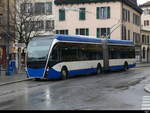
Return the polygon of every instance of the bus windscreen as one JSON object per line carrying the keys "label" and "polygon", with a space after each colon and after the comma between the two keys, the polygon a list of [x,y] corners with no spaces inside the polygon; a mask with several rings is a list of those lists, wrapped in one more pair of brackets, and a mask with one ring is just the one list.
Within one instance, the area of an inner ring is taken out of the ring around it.
{"label": "bus windscreen", "polygon": [[30,41],[28,45],[27,52],[28,53],[27,56],[27,60],[28,62],[41,61],[46,61],[47,59],[47,55],[48,57],[49,50],[53,41],[53,39],[47,39],[41,38],[43,39],[39,39],[31,41]]}

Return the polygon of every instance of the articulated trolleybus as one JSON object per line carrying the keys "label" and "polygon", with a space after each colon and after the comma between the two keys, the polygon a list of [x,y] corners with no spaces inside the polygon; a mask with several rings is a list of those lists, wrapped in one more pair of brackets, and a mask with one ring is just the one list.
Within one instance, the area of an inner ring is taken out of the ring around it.
{"label": "articulated trolleybus", "polygon": [[94,73],[100,74],[103,70],[116,70],[121,69],[126,70],[130,68],[135,67],[136,63],[135,62],[135,47],[133,42],[131,41],[125,41],[105,39],[81,36],[56,35],[52,35],[50,36],[42,36],[34,37],[29,43],[27,50],[27,66],[26,70],[28,78],[41,79],[64,79],[78,75],[82,75]]}

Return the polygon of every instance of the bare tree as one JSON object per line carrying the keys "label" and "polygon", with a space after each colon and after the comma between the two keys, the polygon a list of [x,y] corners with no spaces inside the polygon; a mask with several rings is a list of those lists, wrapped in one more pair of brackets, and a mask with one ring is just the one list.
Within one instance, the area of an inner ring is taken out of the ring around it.
{"label": "bare tree", "polygon": [[[16,32],[17,36],[16,38],[19,42],[20,43],[25,43],[26,47],[27,46],[29,42],[32,38],[32,37],[46,33],[45,32],[45,30],[42,31],[44,32],[41,32],[41,29],[44,29],[44,24],[43,22],[45,22],[42,20],[48,17],[45,15],[35,15],[34,10],[35,9],[32,3],[33,3],[34,0],[18,0],[16,4]],[[55,27],[51,26],[48,31],[51,32],[54,28]],[[38,11],[37,8],[36,10]],[[53,19],[48,19],[51,20]]]}
{"label": "bare tree", "polygon": [[[41,16],[40,12],[41,11],[40,8],[41,7],[35,8],[33,4],[36,1],[32,0],[16,0],[16,5],[12,7],[14,8],[10,10],[9,11],[10,20],[12,21],[13,28],[15,32],[15,39],[13,39],[19,43],[21,43],[25,44],[25,48],[26,48],[29,42],[33,37],[44,34],[47,32],[51,33],[54,29],[54,22],[52,18],[47,16],[52,14],[52,9],[48,10],[50,12],[47,14],[45,14],[46,11],[45,10],[41,13],[43,13]],[[5,33],[9,38],[11,34],[9,33],[8,32],[8,28],[10,29],[11,24],[9,27],[6,25],[4,25],[3,30],[4,34]],[[19,52],[18,55],[19,56],[18,61],[18,66],[20,69],[21,65],[21,51],[17,51]],[[52,22],[51,25],[46,24],[47,29],[45,29],[44,24],[44,20],[47,20]],[[50,5],[52,6],[52,4],[47,4]],[[50,8],[52,7],[47,7]],[[40,14],[36,14],[37,13],[38,13]],[[45,4],[44,6],[46,6]],[[45,7],[43,8],[45,9]],[[11,29],[10,31],[12,31]]]}
{"label": "bare tree", "polygon": [[[51,17],[47,17],[47,13],[46,15],[43,11],[41,15],[35,14],[35,10],[34,5],[31,3],[34,3],[34,0],[16,0],[16,5],[11,8],[11,10],[9,10],[9,18],[11,21],[11,26],[10,24],[9,28],[7,24],[4,24],[3,27],[2,32],[5,33],[9,38],[11,35],[11,33],[8,33],[8,28],[12,31],[12,28],[16,35],[15,40],[16,40],[20,43],[25,43],[26,46],[26,48],[29,42],[32,38],[32,37],[43,34],[46,32],[53,32],[54,28],[54,21]],[[49,25],[48,28],[49,29],[44,29],[44,21],[42,20],[46,19],[52,22],[50,27]],[[38,9],[36,9],[37,13],[38,11]],[[11,7],[13,6],[9,6]],[[52,13],[51,11],[50,13]]]}

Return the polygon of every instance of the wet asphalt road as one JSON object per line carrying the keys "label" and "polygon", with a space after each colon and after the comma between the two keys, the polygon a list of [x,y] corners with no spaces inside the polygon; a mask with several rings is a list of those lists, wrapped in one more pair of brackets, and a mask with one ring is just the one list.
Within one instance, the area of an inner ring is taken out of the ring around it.
{"label": "wet asphalt road", "polygon": [[33,81],[33,80],[2,86],[0,86],[0,110],[141,110],[142,100],[143,96],[150,96],[150,93],[144,92],[144,87],[146,84],[150,84],[150,67],[142,67],[140,68],[134,68],[129,70],[125,72],[124,71],[118,72],[105,73],[100,75],[87,75],[80,77],[73,78],[63,81]]}

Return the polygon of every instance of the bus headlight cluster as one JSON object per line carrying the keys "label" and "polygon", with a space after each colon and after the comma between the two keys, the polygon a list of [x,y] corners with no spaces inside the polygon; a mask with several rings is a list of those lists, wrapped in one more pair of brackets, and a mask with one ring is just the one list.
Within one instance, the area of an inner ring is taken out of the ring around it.
{"label": "bus headlight cluster", "polygon": [[47,68],[45,73],[46,75],[47,76],[48,76],[49,68]]}
{"label": "bus headlight cluster", "polygon": [[47,68],[46,70],[48,73],[49,69],[49,68]]}

